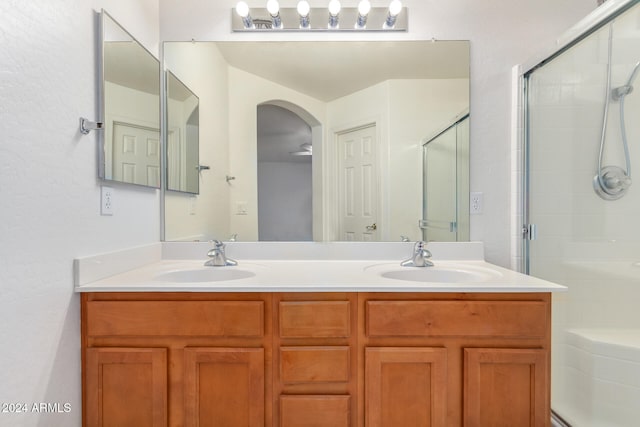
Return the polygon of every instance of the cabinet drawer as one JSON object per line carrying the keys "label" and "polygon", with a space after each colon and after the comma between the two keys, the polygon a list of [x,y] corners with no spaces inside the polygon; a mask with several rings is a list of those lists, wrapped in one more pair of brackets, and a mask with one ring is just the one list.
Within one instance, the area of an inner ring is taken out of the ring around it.
{"label": "cabinet drawer", "polygon": [[89,301],[86,308],[87,332],[88,336],[199,336],[222,337],[262,337],[264,333],[264,301]]}
{"label": "cabinet drawer", "polygon": [[548,304],[540,301],[379,301],[366,301],[366,309],[367,335],[371,337],[402,336],[475,336],[500,337],[545,337],[548,329]]}
{"label": "cabinet drawer", "polygon": [[281,427],[348,427],[350,424],[350,396],[340,395],[311,395],[297,396],[285,395],[280,398]]}
{"label": "cabinet drawer", "polygon": [[279,306],[279,313],[280,337],[285,338],[345,338],[350,336],[350,301],[280,301]]}
{"label": "cabinet drawer", "polygon": [[280,367],[281,376],[283,384],[342,382],[348,382],[350,378],[350,355],[349,346],[330,347],[282,347],[280,351]]}

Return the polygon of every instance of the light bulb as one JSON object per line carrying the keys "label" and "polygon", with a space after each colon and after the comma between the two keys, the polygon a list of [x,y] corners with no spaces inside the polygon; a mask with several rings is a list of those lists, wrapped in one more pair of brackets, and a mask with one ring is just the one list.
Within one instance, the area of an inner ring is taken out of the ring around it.
{"label": "light bulb", "polygon": [[267,5],[267,10],[271,16],[272,20],[272,28],[277,29],[282,29],[282,21],[279,12],[279,4],[277,0],[268,0]]}
{"label": "light bulb", "polygon": [[355,26],[356,29],[365,29],[368,15],[371,9],[371,3],[367,0],[361,0],[358,5],[357,10],[358,8],[358,14]]}
{"label": "light bulb", "polygon": [[400,0],[392,0],[389,7],[389,14],[394,17],[398,15],[401,11],[402,7],[402,4]]}
{"label": "light bulb", "polygon": [[301,0],[297,5],[297,11],[300,17],[300,29],[310,29],[310,21],[309,16],[310,8],[309,3],[305,0]]}
{"label": "light bulb", "polygon": [[236,12],[240,17],[245,18],[249,15],[249,8],[246,2],[242,1],[241,1],[237,3],[236,8]]}
{"label": "light bulb", "polygon": [[298,14],[302,17],[307,17],[310,11],[310,7],[309,3],[305,0],[301,0],[297,5],[297,10]]}
{"label": "light bulb", "polygon": [[338,29],[339,25],[339,15],[341,7],[339,0],[331,0],[328,5],[329,15],[328,29]]}
{"label": "light bulb", "polygon": [[279,11],[279,4],[277,0],[269,0],[266,5],[267,9],[271,16],[275,16],[278,15]]}
{"label": "light bulb", "polygon": [[339,1],[340,0],[331,0],[329,3],[328,7],[330,15],[334,16],[338,15],[341,9],[341,5]]}
{"label": "light bulb", "polygon": [[396,22],[397,15],[401,12],[402,8],[402,4],[400,0],[392,0],[392,2],[390,3],[387,17],[383,26],[384,29],[390,29],[394,27]]}
{"label": "light bulb", "polygon": [[367,0],[361,0],[359,4],[358,5],[358,11],[359,15],[364,16],[368,15],[369,11],[370,13],[371,6],[370,2]]}

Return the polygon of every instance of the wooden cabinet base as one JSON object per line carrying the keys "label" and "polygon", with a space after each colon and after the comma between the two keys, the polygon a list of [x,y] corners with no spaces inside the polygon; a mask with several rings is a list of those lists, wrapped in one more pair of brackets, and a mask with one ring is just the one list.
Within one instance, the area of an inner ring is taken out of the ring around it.
{"label": "wooden cabinet base", "polygon": [[550,294],[376,293],[87,293],[82,295],[83,419],[84,427],[208,427],[395,427],[407,425],[442,427],[526,426],[545,427],[550,426]]}

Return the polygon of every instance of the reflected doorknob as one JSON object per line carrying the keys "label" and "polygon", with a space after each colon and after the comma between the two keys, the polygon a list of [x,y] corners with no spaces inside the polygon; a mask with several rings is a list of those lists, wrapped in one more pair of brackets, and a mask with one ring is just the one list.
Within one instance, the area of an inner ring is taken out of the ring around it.
{"label": "reflected doorknob", "polygon": [[377,224],[375,223],[371,224],[373,225],[367,226],[366,225],[366,230],[368,231],[372,231],[377,230]]}

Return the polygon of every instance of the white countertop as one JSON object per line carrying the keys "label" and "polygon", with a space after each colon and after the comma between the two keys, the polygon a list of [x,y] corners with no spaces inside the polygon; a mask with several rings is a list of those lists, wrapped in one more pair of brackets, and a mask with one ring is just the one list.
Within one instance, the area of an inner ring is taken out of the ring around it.
{"label": "white countertop", "polygon": [[[370,245],[342,243],[330,244],[265,244],[229,244],[227,255],[238,261],[238,266],[204,267],[206,256],[196,259],[190,258],[211,245],[199,243],[153,245],[76,259],[74,265],[77,292],[484,292],[553,292],[567,290],[563,286],[484,262],[482,245],[477,243],[443,244],[430,243],[429,248],[434,254],[434,267],[401,267],[399,253],[410,254],[412,243],[396,243]],[[396,274],[436,274],[427,281],[402,280],[382,276],[387,273]],[[350,253],[357,249],[358,259],[331,259],[330,255]],[[260,253],[269,255],[259,258],[246,258],[242,255],[254,255]],[[208,281],[209,274],[226,280]],[[456,281],[450,282],[450,274],[461,276]],[[184,281],[175,277],[181,275],[190,280]],[[289,254],[288,259],[282,259],[282,254]],[[250,277],[228,278],[237,275]],[[387,257],[393,252],[393,258]],[[290,259],[294,256],[301,259]]]}

